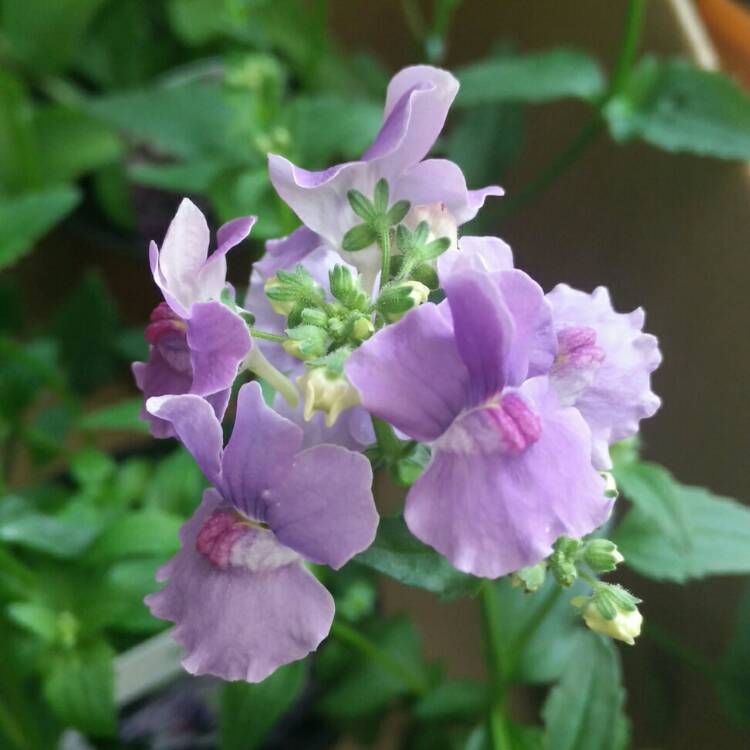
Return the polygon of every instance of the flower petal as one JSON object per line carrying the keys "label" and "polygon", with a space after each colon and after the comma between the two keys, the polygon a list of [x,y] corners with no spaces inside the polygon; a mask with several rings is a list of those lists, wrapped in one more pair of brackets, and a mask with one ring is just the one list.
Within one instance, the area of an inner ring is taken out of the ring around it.
{"label": "flower petal", "polygon": [[392,188],[393,200],[402,199],[410,201],[412,205],[438,203],[444,203],[459,226],[474,218],[488,196],[501,196],[505,192],[498,186],[490,186],[474,191],[469,191],[462,171],[455,163],[442,159],[429,159],[418,163],[408,169],[395,179]]}
{"label": "flower petal", "polygon": [[290,471],[294,456],[302,440],[302,429],[278,414],[265,404],[260,386],[257,382],[251,382],[241,388],[238,396],[236,418],[232,434],[224,452],[222,463],[224,494],[241,511],[248,517],[265,522],[262,497],[265,492],[281,483]]}
{"label": "flower petal", "polygon": [[451,274],[470,269],[487,272],[513,270],[513,255],[510,246],[502,240],[496,237],[486,236],[477,237],[471,236],[465,236],[460,238],[457,249],[449,250],[439,257],[437,262],[438,274],[442,280]]}
{"label": "flower petal", "polygon": [[187,325],[187,342],[189,347],[193,373],[193,378],[190,392],[199,395],[208,395],[231,387],[237,375],[239,365],[252,347],[253,343],[245,322],[236,314],[219,301],[197,302],[192,305]]}
{"label": "flower petal", "polygon": [[[149,353],[149,358],[147,362],[135,362],[132,366],[132,370],[137,386],[143,393],[146,400],[154,396],[173,395],[183,394],[189,391],[192,381],[191,374],[179,371],[170,366],[157,347],[151,346]],[[149,422],[151,434],[155,437],[162,438],[173,437],[175,433],[170,423],[153,415],[147,411],[144,404],[141,414],[141,418]]]}
{"label": "flower petal", "polygon": [[223,437],[221,426],[212,406],[208,401],[199,396],[191,394],[150,397],[146,403],[146,408],[149,413],[170,423],[174,432],[194,458],[204,474],[215,487],[221,487],[221,460]]}
{"label": "flower petal", "polygon": [[[597,467],[604,469],[611,467],[608,445],[638,433],[640,420],[651,416],[658,410],[661,401],[651,390],[651,373],[660,365],[661,359],[657,338],[642,332],[644,313],[640,308],[628,314],[618,313],[613,309],[607,289],[601,286],[589,294],[561,283],[546,296],[552,305],[555,327],[559,334],[569,327],[588,327],[596,333],[595,345],[600,349],[604,357],[590,384],[577,395],[574,404],[587,421],[592,431],[594,442],[593,458]],[[553,369],[553,382],[560,392],[568,390],[565,380],[576,379],[575,363],[557,361]]]}
{"label": "flower petal", "polygon": [[458,82],[449,72],[430,66],[421,65],[404,68],[389,82],[384,114],[384,123],[374,142],[362,157],[366,161],[379,161],[384,178],[389,179],[424,158],[436,140],[443,127],[450,107],[458,90]]}
{"label": "flower petal", "polygon": [[203,503],[181,531],[182,549],[160,572],[162,578],[169,576],[169,583],[164,589],[147,597],[146,602],[154,616],[174,622],[173,637],[186,650],[182,665],[192,674],[212,674],[226,680],[261,681],[282,665],[302,658],[315,649],[329,632],[334,613],[334,602],[327,590],[298,562],[262,573],[255,573],[243,568],[220,569],[196,550],[196,539],[203,522],[222,505],[220,495],[210,490],[204,495]]}
{"label": "flower petal", "polygon": [[220,227],[217,233],[217,240],[218,246],[210,256],[201,269],[198,275],[198,283],[200,298],[204,300],[219,299],[221,293],[226,285],[226,256],[227,252],[244,240],[250,232],[257,219],[253,216],[245,216],[233,220]]}
{"label": "flower petal", "polygon": [[550,554],[554,542],[561,534],[577,538],[592,531],[606,521],[611,511],[613,501],[604,496],[604,481],[590,462],[590,432],[576,409],[560,407],[546,377],[528,380],[517,392],[539,418],[539,438],[519,453],[508,450],[498,438],[497,429],[486,408],[474,410],[460,418],[434,447],[431,463],[409,492],[405,510],[405,519],[412,533],[447,557],[459,570],[483,577],[494,578],[540,561]]}
{"label": "flower petal", "polygon": [[424,441],[434,440],[445,431],[466,403],[469,374],[457,351],[450,321],[443,308],[429,303],[412,310],[397,323],[381,329],[350,356],[345,366],[345,372],[351,383],[359,390],[364,407],[373,414],[389,422],[404,433],[417,440]]}
{"label": "flower petal", "polygon": [[[158,255],[159,278],[155,275],[155,280],[165,293],[165,297],[169,303],[168,295],[177,301],[182,308],[182,312],[189,309],[191,304],[199,299],[198,275],[207,258],[210,240],[210,233],[204,214],[187,198],[182,200],[175,216],[170,224]],[[175,310],[178,314],[182,314],[180,310]]]}
{"label": "flower petal", "polygon": [[467,271],[449,277],[443,283],[452,316],[457,349],[470,374],[469,405],[476,405],[499,393],[508,381],[509,376],[513,371],[511,356],[514,350],[516,328],[510,311],[497,284],[489,275],[475,271]]}
{"label": "flower petal", "polygon": [[338,569],[356,554],[367,548],[374,540],[378,519],[372,492],[372,472],[369,461],[362,455],[338,446],[319,445],[298,454],[284,481],[271,489],[265,512],[265,519],[281,543],[293,549],[308,560]]}

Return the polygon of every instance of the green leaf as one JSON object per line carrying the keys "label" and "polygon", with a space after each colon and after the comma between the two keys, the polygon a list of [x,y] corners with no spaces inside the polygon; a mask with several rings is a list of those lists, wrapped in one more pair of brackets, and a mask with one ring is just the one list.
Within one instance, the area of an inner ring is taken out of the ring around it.
{"label": "green leaf", "polygon": [[546,728],[546,741],[544,746],[550,750],[623,750],[628,735],[623,729],[627,721],[623,713],[624,691],[622,687],[619,659],[616,649],[611,640],[582,632],[579,637],[558,685],[551,691],[544,705],[542,712]]}
{"label": "green leaf", "polygon": [[615,466],[613,473],[622,494],[639,509],[666,538],[679,549],[687,551],[689,543],[689,537],[687,512],[681,501],[679,487],[673,476],[663,467],[654,463],[637,461]]}
{"label": "green leaf", "polygon": [[169,164],[135,164],[129,169],[128,174],[135,182],[168,191],[179,192],[204,193],[208,191],[221,172],[227,168],[226,160],[218,158],[202,160],[195,159],[185,163]]}
{"label": "green leaf", "polygon": [[9,267],[33,249],[34,243],[73,210],[80,200],[80,193],[74,186],[62,186],[2,199],[0,203],[0,270]]}
{"label": "green leaf", "polygon": [[355,226],[348,230],[344,235],[342,239],[342,249],[348,252],[356,252],[365,249],[377,241],[377,232],[368,224],[363,223]]}
{"label": "green leaf", "polygon": [[11,496],[3,498],[0,504],[0,541],[18,545],[60,558],[74,558],[81,554],[90,544],[97,532],[97,528],[49,515],[45,515],[34,511],[29,503],[20,498]]}
{"label": "green leaf", "polygon": [[512,101],[539,103],[567,97],[592,99],[601,94],[605,86],[605,79],[597,62],[584,52],[570,49],[554,49],[526,55],[506,55],[460,68],[456,73],[461,85],[456,101],[456,107],[467,107],[482,104]]}
{"label": "green leaf", "polygon": [[52,643],[58,636],[58,626],[57,613],[46,606],[30,602],[14,602],[7,607],[6,611],[10,620],[19,625],[43,640]]}
{"label": "green leaf", "polygon": [[178,535],[183,519],[178,516],[154,509],[147,509],[130,513],[115,521],[102,532],[88,551],[87,558],[96,564],[129,557],[148,556],[167,558],[179,550],[179,539]]}
{"label": "green leaf", "polygon": [[238,152],[229,130],[232,119],[232,113],[223,96],[220,85],[216,82],[193,81],[182,85],[162,86],[115,94],[88,101],[85,105],[86,111],[120,129],[130,136],[164,153],[192,160],[222,155],[234,158]]}
{"label": "green leaf", "polygon": [[0,191],[15,192],[39,186],[41,181],[32,125],[33,109],[22,81],[7,70],[0,68]]}
{"label": "green leaf", "polygon": [[140,418],[140,413],[143,403],[143,398],[139,397],[119,402],[84,414],[78,421],[78,425],[81,429],[90,430],[102,430],[148,432],[148,424]]}
{"label": "green leaf", "polygon": [[37,112],[34,119],[37,147],[37,157],[43,166],[44,181],[49,184],[73,180],[95,169],[115,161],[121,156],[123,149],[120,139],[112,129],[86,114],[60,105],[53,105]]}
{"label": "green leaf", "polygon": [[381,518],[375,541],[366,551],[355,557],[356,562],[397,580],[405,585],[423,589],[437,594],[446,599],[475,594],[481,585],[481,580],[462,573],[453,568],[448,561],[434,550],[414,537],[409,531],[401,517]]}
{"label": "green leaf", "polygon": [[54,713],[64,725],[76,728],[87,734],[98,736],[113,736],[116,729],[116,709],[114,701],[114,688],[113,649],[104,641],[96,641],[89,645],[75,650],[61,652],[53,656],[48,664],[43,686],[45,697]]}
{"label": "green leaf", "polygon": [[32,3],[21,0],[4,0],[2,6],[2,18],[3,32],[14,55],[38,73],[53,73],[64,67],[77,52],[77,47],[88,25],[104,0],[36,0]]}
{"label": "green leaf", "polygon": [[160,460],[153,477],[148,486],[143,499],[146,507],[160,508],[165,511],[172,512],[186,517],[194,511],[198,504],[206,481],[194,460],[186,450],[179,448],[166,457]]}
{"label": "green leaf", "polygon": [[639,65],[629,78],[623,91],[606,106],[605,113],[611,133],[616,140],[622,141],[637,137],[657,147],[674,152],[682,151],[726,159],[750,159],[750,96],[736,83],[725,75],[700,69],[683,60],[662,60],[647,56]]}
{"label": "green leaf", "polygon": [[[715,495],[706,489],[681,484],[668,475],[662,488],[669,493],[679,512],[679,517],[673,518],[673,525],[684,524],[684,532],[679,538],[664,533],[662,526],[654,522],[654,515],[645,507],[638,505],[628,513],[616,531],[614,539],[629,565],[643,575],[654,579],[681,582],[710,575],[750,573],[750,509],[733,500]],[[630,499],[630,492],[626,489],[626,496]]]}
{"label": "green leaf", "polygon": [[424,722],[441,721],[474,721],[482,714],[488,704],[489,698],[487,685],[478,682],[467,680],[449,680],[439,684],[419,701],[414,708],[414,714],[417,719]]}
{"label": "green leaf", "polygon": [[282,716],[290,709],[304,686],[306,669],[304,661],[296,661],[279,669],[261,683],[255,684],[241,682],[225,683],[221,690],[219,721],[220,750],[253,750],[261,745],[264,739]]}
{"label": "green leaf", "polygon": [[84,448],[74,453],[70,460],[70,468],[72,476],[79,485],[86,488],[91,487],[96,488],[113,475],[115,471],[116,465],[112,458],[105,453],[93,448]]}
{"label": "green leaf", "polygon": [[534,593],[526,593],[522,588],[512,586],[510,579],[506,577],[496,582],[499,611],[503,626],[499,637],[502,651],[502,662],[510,672],[513,679],[523,683],[542,684],[557,680],[563,672],[583,627],[579,612],[569,603],[573,597],[587,593],[587,587],[579,580],[569,589],[563,591],[550,575],[543,585]]}

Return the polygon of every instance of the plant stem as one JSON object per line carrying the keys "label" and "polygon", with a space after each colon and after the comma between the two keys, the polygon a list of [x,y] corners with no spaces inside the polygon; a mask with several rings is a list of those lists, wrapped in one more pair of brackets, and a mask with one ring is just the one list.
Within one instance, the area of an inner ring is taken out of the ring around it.
{"label": "plant stem", "polygon": [[396,436],[391,426],[386,422],[372,415],[371,419],[376,440],[382,454],[387,458],[395,458],[401,454],[401,442]]}
{"label": "plant stem", "polygon": [[509,686],[505,671],[499,614],[499,606],[495,582],[487,580],[480,589],[480,602],[485,643],[488,655],[492,694],[492,699],[488,717],[489,732],[493,750],[511,750],[512,746],[509,734],[506,712],[506,695]]}
{"label": "plant stem", "polygon": [[417,695],[424,695],[428,690],[428,686],[421,675],[411,672],[399,659],[384,651],[374,642],[347,624],[339,620],[335,620],[331,629],[331,634],[336,638],[354,648],[405,684]]}
{"label": "plant stem", "polygon": [[526,205],[539,194],[543,192],[561,176],[588,148],[596,139],[605,126],[606,122],[603,113],[606,106],[623,88],[626,83],[634,62],[640,39],[643,22],[646,0],[630,0],[627,7],[623,34],[619,52],[611,82],[605,93],[600,98],[590,119],[562,150],[533,178],[512,196],[505,200],[498,212],[500,219],[505,218],[516,210]]}
{"label": "plant stem", "polygon": [[280,343],[285,342],[288,337],[260,330],[255,328],[251,328],[250,330],[252,337]]}
{"label": "plant stem", "polygon": [[388,282],[390,278],[390,230],[387,226],[379,233],[378,244],[381,250],[381,267],[380,288],[382,289]]}

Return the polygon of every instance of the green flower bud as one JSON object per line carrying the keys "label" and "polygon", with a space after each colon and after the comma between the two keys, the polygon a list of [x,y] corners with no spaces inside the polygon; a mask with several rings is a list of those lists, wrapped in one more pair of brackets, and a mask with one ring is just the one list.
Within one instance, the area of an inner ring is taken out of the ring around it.
{"label": "green flower bud", "polygon": [[589,598],[577,597],[570,602],[575,606],[580,608],[585,624],[593,631],[624,642],[630,645],[634,645],[636,637],[640,634],[643,620],[643,616],[634,603],[627,608],[618,601],[617,597],[613,598],[607,593],[610,589],[619,587],[605,587]]}
{"label": "green flower bud", "polygon": [[327,352],[328,334],[325,330],[316,326],[307,324],[303,324],[287,330],[288,340],[281,345],[289,354],[300,359],[305,360],[312,359],[323,356]]}
{"label": "green flower bud", "polygon": [[570,587],[576,579],[578,574],[576,563],[583,543],[580,541],[563,536],[556,541],[553,548],[553,553],[549,559],[549,567],[552,573],[559,584],[564,587]]}
{"label": "green flower bud", "polygon": [[355,321],[352,327],[352,337],[359,341],[363,341],[370,337],[374,332],[375,329],[372,321],[367,318],[361,317]]}
{"label": "green flower bud", "polygon": [[377,302],[377,307],[383,314],[388,322],[398,322],[407,311],[426,302],[429,296],[430,291],[427,286],[418,281],[410,280],[395,284],[383,290]]}
{"label": "green flower bud", "polygon": [[296,381],[304,394],[304,419],[308,422],[316,411],[322,411],[326,414],[325,423],[327,427],[333,426],[341,412],[360,403],[359,395],[357,391],[344,376],[331,373],[326,367],[316,367],[309,370]]}
{"label": "green flower bud", "polygon": [[295,308],[295,301],[291,299],[282,300],[274,299],[273,291],[283,287],[282,283],[275,275],[264,282],[264,291],[274,312],[285,317]]}
{"label": "green flower bud", "polygon": [[588,542],[585,547],[583,553],[583,559],[595,573],[601,573],[610,572],[616,569],[617,565],[625,560],[614,543],[606,539],[595,539]]}
{"label": "green flower bud", "polygon": [[324,311],[314,308],[306,308],[301,311],[301,320],[306,324],[322,328],[326,328],[328,321],[328,316]]}

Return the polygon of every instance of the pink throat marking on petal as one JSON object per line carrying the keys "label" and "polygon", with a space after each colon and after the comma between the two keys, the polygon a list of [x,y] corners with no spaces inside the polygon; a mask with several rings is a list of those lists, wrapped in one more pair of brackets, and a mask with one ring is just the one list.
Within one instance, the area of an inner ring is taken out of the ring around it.
{"label": "pink throat marking on petal", "polygon": [[569,367],[578,368],[596,367],[605,360],[605,352],[596,345],[597,335],[595,329],[585,326],[573,326],[561,329],[557,335],[559,350],[552,368],[558,371]]}
{"label": "pink throat marking on petal", "polygon": [[226,569],[232,566],[232,552],[237,542],[247,535],[255,533],[255,529],[269,529],[266,524],[255,522],[232,510],[215,511],[202,525],[196,540],[196,548],[202,554],[215,566],[222,569]]}
{"label": "pink throat marking on petal", "polygon": [[172,310],[164,301],[154,308],[150,316],[150,323],[146,328],[144,334],[146,339],[150,344],[155,345],[167,336],[175,334],[182,336],[188,328],[185,321],[177,315]]}
{"label": "pink throat marking on petal", "polygon": [[521,397],[513,393],[501,397],[500,402],[487,407],[487,411],[499,432],[504,447],[510,452],[516,455],[521,453],[538,440],[541,434],[541,421],[539,417],[525,402]]}

